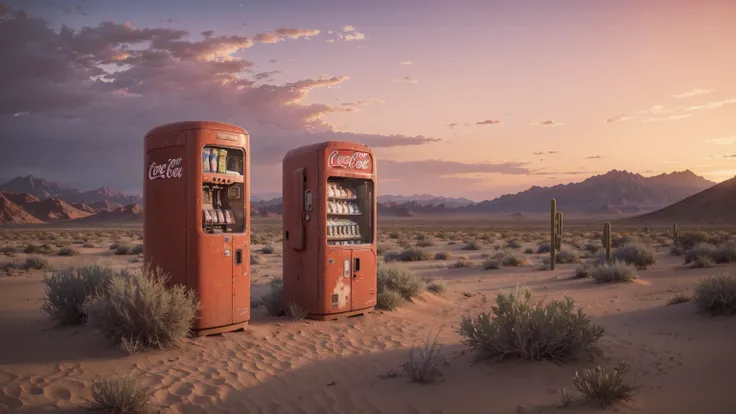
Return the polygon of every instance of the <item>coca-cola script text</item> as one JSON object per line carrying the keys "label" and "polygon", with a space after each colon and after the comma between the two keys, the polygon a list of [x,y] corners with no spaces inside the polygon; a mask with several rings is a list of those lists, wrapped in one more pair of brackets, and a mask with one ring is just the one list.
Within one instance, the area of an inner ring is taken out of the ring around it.
{"label": "coca-cola script text", "polygon": [[330,155],[328,159],[328,165],[332,168],[345,168],[363,170],[368,170],[371,166],[371,159],[368,153],[356,151],[351,155],[340,154],[339,150],[334,150]]}
{"label": "coca-cola script text", "polygon": [[152,162],[148,169],[148,177],[150,180],[171,178],[179,178],[183,177],[183,170],[184,166],[182,163],[182,158],[177,158],[175,159],[169,159],[167,163],[159,164]]}

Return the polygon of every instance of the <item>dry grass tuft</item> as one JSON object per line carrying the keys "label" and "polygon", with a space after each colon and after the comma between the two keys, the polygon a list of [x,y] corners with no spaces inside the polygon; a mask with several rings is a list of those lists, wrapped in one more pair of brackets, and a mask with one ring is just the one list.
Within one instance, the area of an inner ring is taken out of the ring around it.
{"label": "dry grass tuft", "polygon": [[148,392],[143,388],[136,386],[132,378],[120,378],[116,379],[104,379],[98,382],[94,382],[92,386],[91,393],[92,398],[97,408],[111,413],[120,414],[140,414],[148,412],[148,403],[150,396]]}
{"label": "dry grass tuft", "polygon": [[443,377],[443,375],[440,369],[440,365],[446,362],[440,353],[442,346],[438,339],[439,331],[432,340],[430,333],[424,342],[423,346],[419,348],[412,347],[409,353],[409,359],[403,365],[404,370],[406,371],[413,382],[429,383],[434,382]]}
{"label": "dry grass tuft", "polygon": [[626,376],[631,368],[625,363],[621,361],[617,367],[599,367],[576,372],[573,379],[573,384],[587,399],[599,402],[602,406],[606,406],[618,401],[629,401],[639,388],[639,386],[627,380]]}

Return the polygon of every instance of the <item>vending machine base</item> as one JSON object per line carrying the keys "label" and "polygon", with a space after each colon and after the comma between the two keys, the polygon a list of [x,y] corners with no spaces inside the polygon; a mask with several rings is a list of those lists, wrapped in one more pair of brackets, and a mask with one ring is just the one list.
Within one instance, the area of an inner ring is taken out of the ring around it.
{"label": "vending machine base", "polygon": [[202,329],[198,330],[194,330],[195,337],[202,337],[216,335],[233,332],[245,330],[248,326],[248,322],[241,323],[230,325],[212,328]]}
{"label": "vending machine base", "polygon": [[309,319],[323,321],[337,320],[366,314],[373,312],[376,308],[374,307],[364,309],[338,313],[326,314],[310,314],[306,317]]}

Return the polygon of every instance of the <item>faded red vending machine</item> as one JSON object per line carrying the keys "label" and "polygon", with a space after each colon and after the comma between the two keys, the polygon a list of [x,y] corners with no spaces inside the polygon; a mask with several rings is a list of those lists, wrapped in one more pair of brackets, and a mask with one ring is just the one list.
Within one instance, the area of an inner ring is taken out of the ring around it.
{"label": "faded red vending machine", "polygon": [[285,304],[294,303],[304,308],[312,319],[327,320],[369,312],[375,308],[377,293],[376,225],[376,168],[374,154],[368,146],[351,142],[329,141],[290,150],[283,159],[283,298]]}
{"label": "faded red vending machine", "polygon": [[192,121],[168,124],[151,129],[145,136],[144,225],[144,260],[154,268],[159,267],[169,275],[171,284],[182,284],[194,290],[198,295],[201,307],[194,329],[198,336],[232,331],[245,328],[250,316],[250,235],[249,136],[242,127],[217,122]]}

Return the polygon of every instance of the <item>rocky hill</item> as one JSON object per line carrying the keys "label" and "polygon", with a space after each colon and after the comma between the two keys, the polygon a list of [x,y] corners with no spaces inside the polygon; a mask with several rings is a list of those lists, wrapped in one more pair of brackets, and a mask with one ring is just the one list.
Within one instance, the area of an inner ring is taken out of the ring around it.
{"label": "rocky hill", "polygon": [[104,201],[120,205],[124,205],[133,203],[140,204],[142,199],[137,196],[131,196],[125,195],[118,191],[108,187],[103,187],[96,189],[87,191],[83,191],[29,175],[24,177],[16,177],[0,185],[0,192],[13,193],[23,193],[32,195],[40,199],[54,198],[62,200],[68,204],[81,203],[90,204],[95,202]]}

